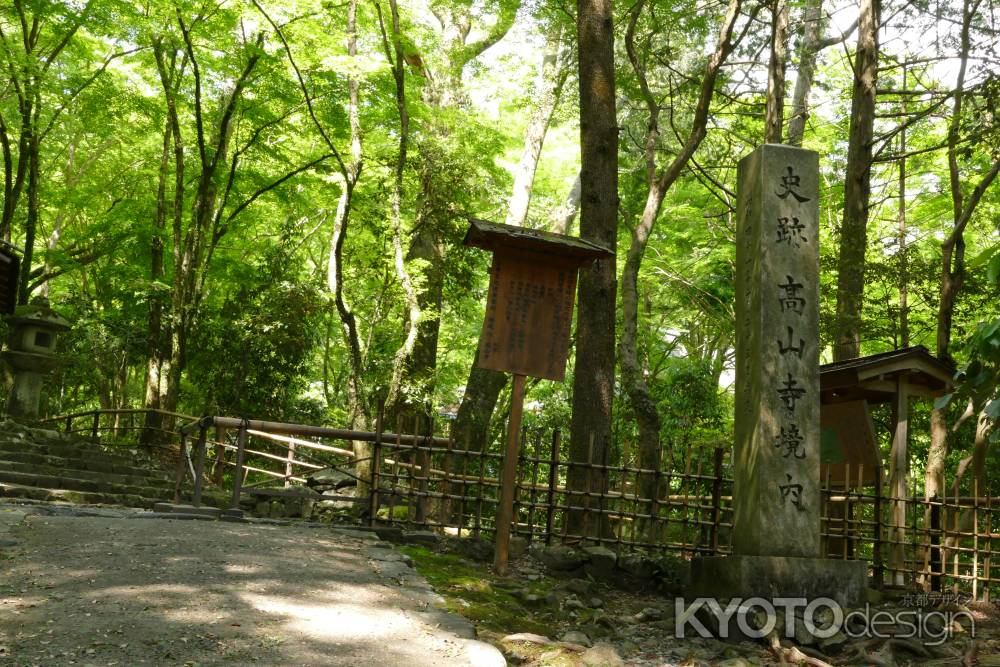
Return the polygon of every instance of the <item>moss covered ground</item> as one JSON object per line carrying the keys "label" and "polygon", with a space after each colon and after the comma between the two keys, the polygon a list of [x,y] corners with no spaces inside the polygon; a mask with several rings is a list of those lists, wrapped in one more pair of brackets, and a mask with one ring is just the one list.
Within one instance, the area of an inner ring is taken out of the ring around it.
{"label": "moss covered ground", "polygon": [[404,546],[398,549],[411,557],[417,570],[445,598],[448,609],[474,622],[478,630],[501,635],[523,632],[552,636],[557,625],[554,611],[541,604],[537,607],[524,599],[536,595],[542,602],[552,589],[553,582],[544,578],[534,582],[501,577],[494,574],[485,563],[477,563],[452,554],[434,552],[422,547]]}

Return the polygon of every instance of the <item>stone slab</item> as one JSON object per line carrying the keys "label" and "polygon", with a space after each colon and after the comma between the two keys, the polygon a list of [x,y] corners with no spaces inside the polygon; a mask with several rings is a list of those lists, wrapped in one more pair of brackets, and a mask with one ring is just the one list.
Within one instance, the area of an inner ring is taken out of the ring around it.
{"label": "stone slab", "polygon": [[218,518],[203,514],[188,513],[175,511],[173,512],[157,512],[153,511],[135,515],[130,518],[137,519],[156,519],[179,520],[213,521]]}
{"label": "stone slab", "polygon": [[197,515],[215,518],[219,517],[223,511],[219,509],[205,506],[197,507],[191,505],[177,504],[163,502],[154,504],[153,511],[164,513],[177,513],[189,515]]}
{"label": "stone slab", "polygon": [[692,578],[687,597],[713,597],[721,599],[759,597],[770,600],[779,597],[803,597],[811,600],[822,597],[833,599],[843,607],[862,607],[866,601],[867,565],[864,561],[794,557],[731,555],[693,558],[691,562]]}

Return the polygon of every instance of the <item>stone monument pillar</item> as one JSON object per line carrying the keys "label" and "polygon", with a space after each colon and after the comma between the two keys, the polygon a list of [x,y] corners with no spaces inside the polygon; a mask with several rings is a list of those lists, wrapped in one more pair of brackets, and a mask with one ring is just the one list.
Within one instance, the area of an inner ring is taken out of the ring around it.
{"label": "stone monument pillar", "polygon": [[7,401],[7,413],[16,418],[33,419],[38,417],[40,395],[45,375],[49,374],[59,362],[55,354],[57,333],[70,329],[69,322],[49,307],[48,299],[37,299],[27,306],[17,306],[13,315],[6,318],[9,329],[7,350],[3,352],[3,357],[14,370],[14,384]]}
{"label": "stone monument pillar", "polygon": [[768,143],[742,159],[739,165],[736,273],[736,356],[733,556],[698,558],[692,562],[693,588],[697,594],[718,597],[829,597],[851,607],[864,599],[867,568],[865,562],[820,559],[820,422],[818,300],[819,266],[818,243],[818,155],[812,151]]}
{"label": "stone monument pillar", "polygon": [[818,557],[820,553],[819,435],[820,429],[818,315],[818,155],[814,152],[778,145],[763,145],[740,162],[738,178],[736,305],[735,469],[733,550],[737,555]]}

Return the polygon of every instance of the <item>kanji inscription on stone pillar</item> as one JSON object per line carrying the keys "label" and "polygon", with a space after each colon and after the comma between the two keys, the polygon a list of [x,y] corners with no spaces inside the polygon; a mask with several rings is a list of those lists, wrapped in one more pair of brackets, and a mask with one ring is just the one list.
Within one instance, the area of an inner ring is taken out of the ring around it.
{"label": "kanji inscription on stone pillar", "polygon": [[734,553],[744,555],[817,557],[820,552],[820,418],[818,320],[818,156],[815,152],[787,146],[767,144],[747,156],[739,163],[738,194],[736,301],[737,330],[734,519]]}

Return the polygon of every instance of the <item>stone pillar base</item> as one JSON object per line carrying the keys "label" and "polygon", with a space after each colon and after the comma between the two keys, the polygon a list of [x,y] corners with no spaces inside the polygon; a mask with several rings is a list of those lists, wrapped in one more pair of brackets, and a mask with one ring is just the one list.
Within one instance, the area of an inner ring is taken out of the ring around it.
{"label": "stone pillar base", "polygon": [[866,601],[867,563],[863,561],[815,558],[767,556],[730,555],[693,558],[691,562],[691,580],[687,598],[710,597],[723,599],[759,597],[770,600],[779,597],[802,597],[810,600],[822,597],[833,599],[843,607],[862,607]]}
{"label": "stone pillar base", "polygon": [[7,413],[11,416],[16,418],[33,420],[38,418],[40,397],[44,379],[42,374],[30,371],[16,371],[14,378],[14,384],[9,395],[7,405]]}

